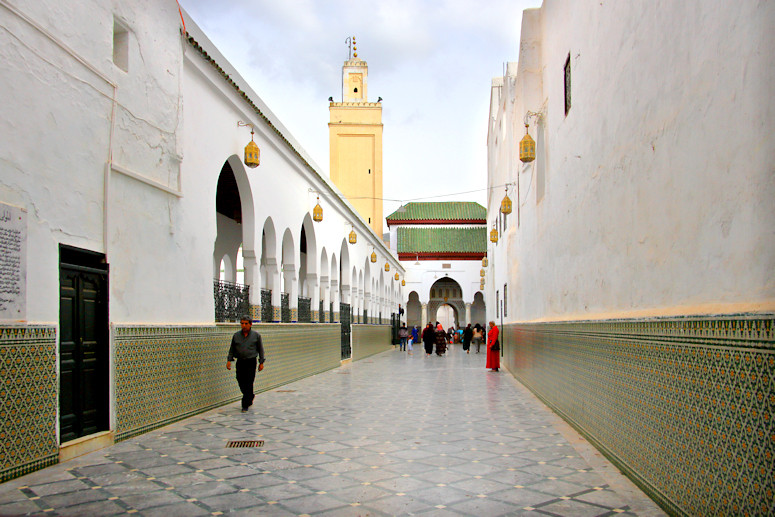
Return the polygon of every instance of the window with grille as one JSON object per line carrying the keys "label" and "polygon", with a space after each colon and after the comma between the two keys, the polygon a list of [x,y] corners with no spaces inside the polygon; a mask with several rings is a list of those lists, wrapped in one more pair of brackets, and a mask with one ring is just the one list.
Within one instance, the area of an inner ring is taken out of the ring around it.
{"label": "window with grille", "polygon": [[506,317],[507,315],[507,284],[504,284],[504,288],[503,311],[503,316]]}
{"label": "window with grille", "polygon": [[565,101],[565,111],[566,117],[571,107],[571,75],[570,56],[570,52],[566,59],[564,70],[564,79]]}

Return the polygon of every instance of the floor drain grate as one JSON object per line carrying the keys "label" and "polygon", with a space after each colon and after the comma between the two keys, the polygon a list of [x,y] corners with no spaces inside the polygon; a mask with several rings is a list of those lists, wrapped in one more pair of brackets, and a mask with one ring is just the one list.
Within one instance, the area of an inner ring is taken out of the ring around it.
{"label": "floor drain grate", "polygon": [[227,443],[226,448],[240,448],[261,447],[265,444],[263,440],[231,440]]}

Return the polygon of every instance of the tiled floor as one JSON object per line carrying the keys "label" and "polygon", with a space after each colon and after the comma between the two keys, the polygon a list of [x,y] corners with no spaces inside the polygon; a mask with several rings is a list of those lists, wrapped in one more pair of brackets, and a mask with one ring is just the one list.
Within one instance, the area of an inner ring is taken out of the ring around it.
{"label": "tiled floor", "polygon": [[[132,514],[163,517],[206,515],[330,515],[334,516],[431,515],[495,516],[500,515],[662,515],[661,511],[583,440],[503,370],[495,374],[484,369],[484,354],[464,354],[459,346],[452,346],[444,358],[391,351],[261,394],[250,412],[243,415],[236,403],[0,485],[0,515],[95,515]],[[261,448],[226,449],[226,441],[241,439],[264,440]]]}

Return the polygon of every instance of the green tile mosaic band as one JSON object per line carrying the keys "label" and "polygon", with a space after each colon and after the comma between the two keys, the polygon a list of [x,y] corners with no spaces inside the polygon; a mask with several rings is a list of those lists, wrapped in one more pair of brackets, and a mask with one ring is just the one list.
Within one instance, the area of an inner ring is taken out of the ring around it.
{"label": "green tile mosaic band", "polygon": [[52,326],[0,326],[0,483],[8,480],[57,463],[59,450],[56,433],[58,394],[56,340],[56,328]]}
{"label": "green tile mosaic band", "polygon": [[359,324],[351,326],[352,332],[352,360],[355,361],[392,349],[391,336],[391,327],[387,325],[375,325]]}
{"label": "green tile mosaic band", "polygon": [[775,318],[770,316],[701,318],[507,325],[503,334],[505,366],[535,394],[577,428],[670,513],[697,515],[773,515],[775,489],[773,410],[775,406],[775,334]]}
{"label": "green tile mosaic band", "polygon": [[[240,328],[236,324],[194,327],[160,327],[114,326],[114,339],[116,440],[119,441],[204,411],[239,399],[240,395],[234,375],[235,370],[227,371],[225,366],[231,335]],[[252,327],[262,335],[266,356],[266,368],[256,377],[256,392],[264,391],[339,366],[340,362],[340,325],[298,324],[265,325],[257,324]]]}

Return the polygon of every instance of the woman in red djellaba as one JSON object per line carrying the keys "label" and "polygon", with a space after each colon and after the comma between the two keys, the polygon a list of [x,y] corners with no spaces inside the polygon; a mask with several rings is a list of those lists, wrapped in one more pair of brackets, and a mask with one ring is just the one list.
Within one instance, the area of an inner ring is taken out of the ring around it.
{"label": "woman in red djellaba", "polygon": [[486,368],[490,369],[495,372],[499,371],[500,359],[500,346],[498,338],[499,330],[494,321],[490,321],[489,324],[490,329],[487,334],[487,345]]}

